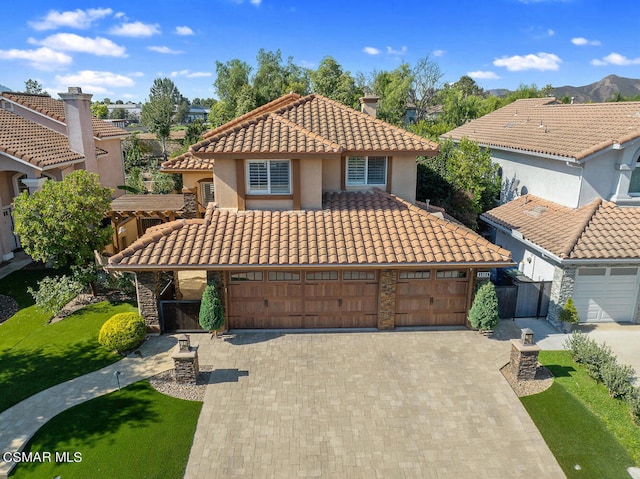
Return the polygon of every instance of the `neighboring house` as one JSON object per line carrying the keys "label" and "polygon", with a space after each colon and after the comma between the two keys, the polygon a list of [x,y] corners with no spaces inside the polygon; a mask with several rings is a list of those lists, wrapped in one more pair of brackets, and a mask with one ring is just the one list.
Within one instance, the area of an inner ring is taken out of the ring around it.
{"label": "neighboring house", "polygon": [[13,251],[20,246],[19,239],[13,233],[12,207],[13,199],[23,191],[37,191],[47,179],[60,180],[69,173],[81,169],[98,174],[103,185],[114,189],[115,196],[122,193],[116,186],[124,184],[124,171],[121,142],[128,134],[123,130],[91,116],[90,101],[92,95],[83,93],[80,88],[69,88],[68,93],[60,93],[60,101],[47,96],[8,92],[3,92],[0,97],[0,207],[2,211],[2,221],[0,225],[0,258],[7,261],[13,257]]}
{"label": "neighboring house", "polygon": [[569,297],[574,298],[581,322],[617,321],[638,323],[639,313],[638,292],[640,281],[640,207],[640,102],[560,104],[553,98],[520,100],[453,130],[444,136],[458,141],[465,136],[491,150],[492,160],[500,165],[503,184],[500,206],[480,216],[496,230],[495,243],[510,250],[521,271],[534,281],[552,281],[547,319],[557,322],[560,312]]}
{"label": "neighboring house", "polygon": [[205,123],[208,121],[208,116],[210,108],[199,106],[194,106],[190,105],[187,115],[186,119],[186,123],[191,123],[195,121],[195,120],[199,120]]}
{"label": "neighboring house", "polygon": [[[185,154],[163,164],[163,171],[182,172],[186,195],[201,203],[202,218],[174,221],[150,228],[143,237],[109,260],[108,270],[135,272],[139,307],[151,332],[197,328],[197,313],[193,310],[186,320],[189,301],[198,301],[207,282],[214,280],[222,286],[228,328],[362,327],[388,329],[398,326],[465,325],[477,276],[486,277],[490,268],[512,265],[509,253],[469,230],[415,204],[416,178],[416,157],[437,155],[437,144],[316,94],[303,97],[291,93],[209,132]],[[183,301],[187,308],[176,313],[176,302]],[[374,114],[376,105],[367,105]]]}

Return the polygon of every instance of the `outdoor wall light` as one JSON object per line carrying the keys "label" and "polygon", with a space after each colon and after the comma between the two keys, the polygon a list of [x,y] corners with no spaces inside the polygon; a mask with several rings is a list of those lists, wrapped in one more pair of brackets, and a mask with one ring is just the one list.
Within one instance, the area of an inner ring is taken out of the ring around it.
{"label": "outdoor wall light", "polygon": [[188,335],[183,334],[178,337],[179,349],[182,352],[186,352],[190,351],[190,340]]}

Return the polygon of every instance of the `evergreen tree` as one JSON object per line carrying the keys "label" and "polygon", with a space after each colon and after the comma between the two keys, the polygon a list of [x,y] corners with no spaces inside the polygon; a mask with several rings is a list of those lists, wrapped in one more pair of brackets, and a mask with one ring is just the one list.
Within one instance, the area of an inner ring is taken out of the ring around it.
{"label": "evergreen tree", "polygon": [[476,294],[473,304],[469,313],[469,321],[472,327],[481,331],[485,331],[493,329],[499,323],[498,300],[494,285],[490,282],[486,282],[479,289]]}
{"label": "evergreen tree", "polygon": [[202,328],[208,331],[214,331],[217,338],[217,331],[224,326],[224,310],[218,290],[215,284],[208,284],[204,290],[199,313],[199,323]]}

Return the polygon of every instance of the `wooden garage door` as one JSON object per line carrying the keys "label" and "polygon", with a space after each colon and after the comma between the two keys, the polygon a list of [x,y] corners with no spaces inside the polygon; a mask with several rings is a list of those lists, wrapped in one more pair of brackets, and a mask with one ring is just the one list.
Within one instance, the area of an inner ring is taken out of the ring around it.
{"label": "wooden garage door", "polygon": [[377,276],[375,272],[363,271],[342,272],[336,271],[311,271],[271,272],[248,272],[230,273],[228,282],[229,308],[229,327],[238,329],[247,328],[312,328],[335,327],[377,327]]}
{"label": "wooden garage door", "polygon": [[466,270],[421,270],[419,271],[399,271],[396,292],[396,326],[464,325],[466,318],[466,309],[469,278]]}

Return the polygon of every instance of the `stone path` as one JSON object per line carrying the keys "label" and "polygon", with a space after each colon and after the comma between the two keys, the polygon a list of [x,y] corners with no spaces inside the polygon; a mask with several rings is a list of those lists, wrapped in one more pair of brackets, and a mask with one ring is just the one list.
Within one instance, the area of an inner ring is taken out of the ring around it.
{"label": "stone path", "polygon": [[565,477],[529,416],[498,369],[508,361],[510,344],[465,331],[434,331],[295,334],[246,332],[216,340],[205,334],[192,335],[192,344],[199,344],[200,363],[214,365],[186,471],[186,479],[227,478],[282,478],[305,477],[342,478],[492,478]]}

